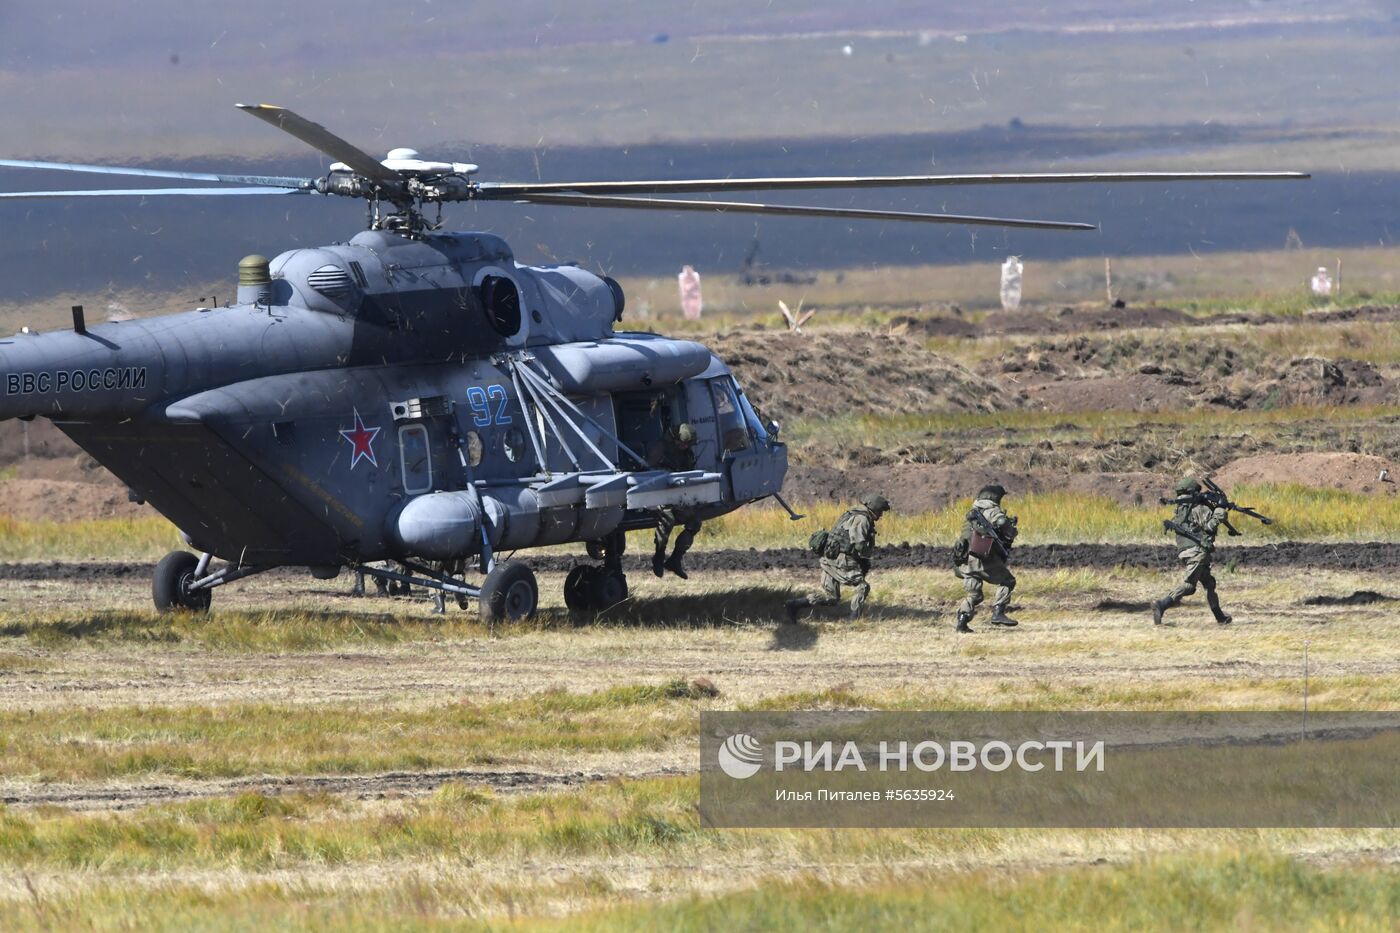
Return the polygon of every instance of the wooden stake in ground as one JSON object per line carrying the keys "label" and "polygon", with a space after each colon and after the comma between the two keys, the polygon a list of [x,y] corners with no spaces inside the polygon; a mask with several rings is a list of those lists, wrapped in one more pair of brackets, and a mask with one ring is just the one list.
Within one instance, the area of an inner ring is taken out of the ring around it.
{"label": "wooden stake in ground", "polygon": [[809,310],[804,314],[802,309],[805,302],[805,295],[800,301],[796,312],[791,311],[782,299],[778,301],[779,307],[787,323],[789,331],[795,333],[802,333],[801,327],[813,317],[818,309]]}
{"label": "wooden stake in ground", "polygon": [[1111,265],[1110,257],[1105,256],[1105,274],[1106,294],[1107,304],[1111,307],[1114,302],[1114,298],[1112,290]]}

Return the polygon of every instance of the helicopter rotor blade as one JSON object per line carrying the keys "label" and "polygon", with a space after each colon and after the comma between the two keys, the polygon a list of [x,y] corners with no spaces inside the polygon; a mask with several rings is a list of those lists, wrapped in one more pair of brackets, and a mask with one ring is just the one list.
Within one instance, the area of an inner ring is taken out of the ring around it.
{"label": "helicopter rotor blade", "polygon": [[238,108],[291,135],[327,155],[343,163],[356,173],[373,180],[384,182],[400,180],[398,174],[382,165],[379,161],[323,127],[285,108],[268,104],[247,105],[237,103]]}
{"label": "helicopter rotor blade", "polygon": [[480,183],[483,195],[498,198],[535,194],[569,193],[582,194],[648,194],[732,191],[982,185],[1199,181],[1301,180],[1311,177],[1306,172],[1092,172],[1088,173],[1046,173],[877,176],[848,176],[606,181],[599,182]]}
{"label": "helicopter rotor blade", "polygon": [[271,187],[310,188],[314,183],[312,179],[276,176],[230,175],[223,174],[153,169],[133,167],[0,159],[0,167],[62,171],[86,173],[136,176],[204,181]]}
{"label": "helicopter rotor blade", "polygon": [[203,188],[125,189],[12,192],[0,193],[0,199],[46,199],[76,197],[142,196],[226,196],[271,195],[302,195],[314,193],[308,189],[273,187],[258,187],[226,188]]}
{"label": "helicopter rotor blade", "polygon": [[1039,229],[1072,230],[1097,230],[1096,225],[1073,222],[1045,221],[934,213],[922,213],[858,209],[766,204],[742,202],[708,201],[542,193],[517,196],[509,200],[546,205],[672,211],[692,211],[843,218],[979,225]]}

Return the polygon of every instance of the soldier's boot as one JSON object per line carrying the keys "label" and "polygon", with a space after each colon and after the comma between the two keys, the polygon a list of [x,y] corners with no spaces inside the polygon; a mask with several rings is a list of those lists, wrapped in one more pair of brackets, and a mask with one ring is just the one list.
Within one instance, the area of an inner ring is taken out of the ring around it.
{"label": "soldier's boot", "polygon": [[1018,625],[1018,621],[1005,614],[1005,607],[999,606],[995,606],[988,621],[992,624],[1007,627],[1014,627]]}
{"label": "soldier's boot", "polygon": [[956,631],[960,633],[974,633],[974,630],[970,628],[970,621],[972,617],[969,613],[959,612],[957,618],[957,624]]}
{"label": "soldier's boot", "polygon": [[1207,602],[1217,624],[1224,625],[1230,624],[1233,620],[1232,616],[1224,612],[1220,604],[1218,596],[1214,591],[1207,594]]}
{"label": "soldier's boot", "polygon": [[805,600],[797,599],[793,599],[785,602],[786,621],[790,624],[797,624],[798,620],[798,613],[801,608],[805,608],[807,604]]}
{"label": "soldier's boot", "polygon": [[655,551],[652,561],[652,569],[655,576],[659,578],[664,577],[664,572],[666,559],[664,550],[659,549]]}
{"label": "soldier's boot", "polygon": [[1159,625],[1163,624],[1163,619],[1165,612],[1173,605],[1169,600],[1163,599],[1152,602],[1152,612],[1154,624]]}
{"label": "soldier's boot", "polygon": [[688,574],[685,570],[682,561],[684,554],[674,553],[671,557],[664,562],[663,566],[664,570],[668,570],[682,579],[688,579]]}

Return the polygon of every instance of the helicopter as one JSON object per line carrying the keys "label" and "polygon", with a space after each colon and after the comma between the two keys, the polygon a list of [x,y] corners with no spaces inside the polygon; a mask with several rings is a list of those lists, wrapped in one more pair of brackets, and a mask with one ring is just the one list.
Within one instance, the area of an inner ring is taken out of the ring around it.
{"label": "helicopter", "polygon": [[[318,178],[225,174],[3,159],[0,166],[213,183],[217,186],[0,193],[0,199],[197,196],[326,196],[364,199],[368,227],[344,243],[241,260],[235,302],[89,327],[78,305],[71,330],[18,334],[0,341],[0,419],[45,417],[176,526],[189,550],[172,551],[155,566],[151,593],[157,610],[209,610],[214,589],[277,567],[295,567],[327,580],[348,568],[394,586],[419,585],[491,619],[530,618],[539,607],[539,584],[519,550],[584,541],[590,560],[571,569],[562,594],[570,610],[599,610],[629,597],[622,561],[628,531],[656,527],[659,508],[686,508],[705,520],[770,497],[798,519],[781,495],[788,457],[777,423],[763,418],[723,361],[698,342],[618,329],[626,299],[617,281],[570,264],[523,266],[499,235],[442,230],[444,203],[490,201],[596,208],[734,213],[1066,230],[1097,230],[1088,223],[662,197],[736,191],[1051,183],[1301,179],[1299,172],[1080,173],[736,178],[523,183],[478,181],[476,164],[427,160],[403,147],[378,160],[319,125],[281,106],[238,104],[240,109],[337,160]],[[646,461],[648,447],[684,423],[696,433],[694,470],[673,471]]]}

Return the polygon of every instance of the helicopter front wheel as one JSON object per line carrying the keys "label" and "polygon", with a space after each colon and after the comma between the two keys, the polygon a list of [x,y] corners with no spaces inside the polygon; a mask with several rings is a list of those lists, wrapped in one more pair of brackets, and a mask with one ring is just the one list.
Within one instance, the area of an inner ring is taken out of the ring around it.
{"label": "helicopter front wheel", "polygon": [[191,590],[190,585],[195,581],[200,559],[194,554],[184,551],[172,551],[159,562],[154,570],[152,591],[155,608],[161,612],[179,610],[203,612],[210,608],[212,595],[209,589]]}
{"label": "helicopter front wheel", "polygon": [[527,619],[534,617],[538,604],[538,590],[534,572],[522,561],[509,560],[496,565],[487,576],[481,588],[479,598],[480,613],[483,620],[490,622]]}

